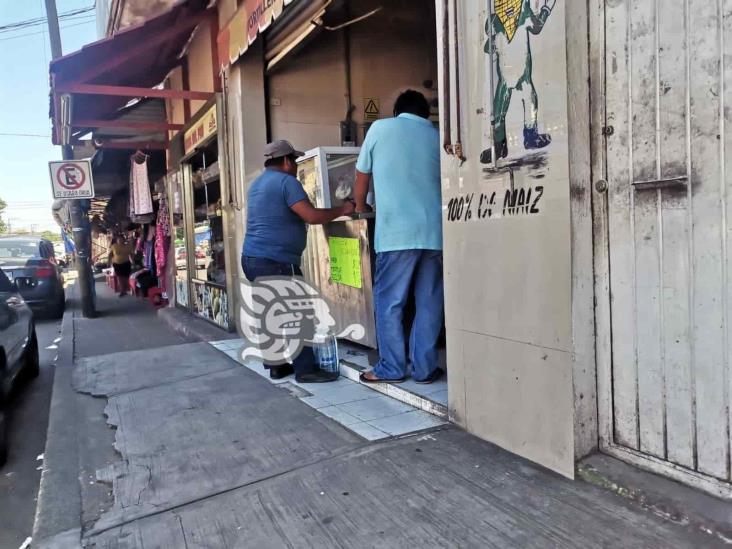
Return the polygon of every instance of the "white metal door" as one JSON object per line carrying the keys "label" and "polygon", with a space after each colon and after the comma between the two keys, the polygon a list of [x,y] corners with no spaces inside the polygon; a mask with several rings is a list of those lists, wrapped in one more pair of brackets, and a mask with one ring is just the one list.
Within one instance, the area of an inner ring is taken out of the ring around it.
{"label": "white metal door", "polygon": [[724,487],[730,482],[730,320],[732,256],[730,245],[732,190],[724,160],[732,160],[731,118],[732,0],[608,0],[604,1],[605,85],[605,170],[607,175],[606,228],[611,339],[608,389],[611,393],[609,444],[641,459],[647,456],[663,470],[688,472],[690,479],[706,478]]}

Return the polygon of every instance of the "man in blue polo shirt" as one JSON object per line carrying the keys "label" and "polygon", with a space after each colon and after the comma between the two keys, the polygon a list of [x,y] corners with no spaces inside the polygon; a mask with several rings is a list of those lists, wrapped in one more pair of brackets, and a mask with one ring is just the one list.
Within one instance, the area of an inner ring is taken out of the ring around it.
{"label": "man in blue polo shirt", "polygon": [[430,110],[428,102],[422,94],[409,89],[396,100],[394,118],[379,120],[372,125],[363,144],[357,165],[357,176],[354,192],[357,212],[367,211],[366,198],[371,177],[374,185],[376,212],[375,250],[377,254],[374,287],[374,298],[380,360],[374,369],[361,375],[361,380],[368,383],[379,382],[397,383],[405,380],[407,369],[406,347],[402,322],[404,308],[413,287],[416,310],[409,342],[409,360],[412,365],[412,377],[418,383],[432,383],[444,373],[437,366],[437,342],[443,323],[444,315],[439,133],[429,120]]}
{"label": "man in blue polo shirt", "polygon": [[[300,269],[301,257],[306,245],[306,224],[325,224],[341,216],[351,214],[354,210],[354,204],[347,199],[341,207],[326,209],[314,208],[301,184],[297,179],[297,159],[305,153],[296,150],[289,142],[282,140],[268,144],[265,148],[265,170],[250,186],[247,201],[247,225],[241,260],[243,272],[248,280],[253,281],[262,276],[303,276]],[[319,370],[316,365],[313,350],[306,345],[292,364],[270,366],[270,378],[279,379],[293,372],[293,367],[298,382],[305,383],[333,381],[339,377]]]}

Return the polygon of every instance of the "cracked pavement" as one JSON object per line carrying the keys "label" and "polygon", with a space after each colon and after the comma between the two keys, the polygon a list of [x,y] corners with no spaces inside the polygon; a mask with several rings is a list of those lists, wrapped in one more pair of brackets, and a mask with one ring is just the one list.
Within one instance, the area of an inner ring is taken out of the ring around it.
{"label": "cracked pavement", "polygon": [[81,321],[74,325],[86,333],[79,334],[72,380],[81,413],[78,426],[81,500],[81,545],[100,548],[177,547],[318,547],[588,547],[713,546],[716,540],[690,527],[663,520],[610,493],[582,482],[572,482],[451,426],[370,443],[300,401],[287,390],[267,382],[205,343],[186,343],[166,329],[151,312],[123,309],[122,300],[113,302],[120,310],[92,323]]}

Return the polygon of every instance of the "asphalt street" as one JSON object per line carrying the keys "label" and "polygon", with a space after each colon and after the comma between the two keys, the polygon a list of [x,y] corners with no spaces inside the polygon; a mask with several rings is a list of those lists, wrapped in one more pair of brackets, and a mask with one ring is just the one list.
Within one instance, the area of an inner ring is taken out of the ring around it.
{"label": "asphalt street", "polygon": [[10,419],[9,439],[10,449],[7,464],[0,469],[0,549],[17,549],[32,533],[42,462],[36,458],[44,452],[47,430],[49,406],[53,382],[54,366],[60,334],[61,320],[38,319],[36,325],[39,344],[41,370],[38,379],[23,382],[17,387],[9,403]]}

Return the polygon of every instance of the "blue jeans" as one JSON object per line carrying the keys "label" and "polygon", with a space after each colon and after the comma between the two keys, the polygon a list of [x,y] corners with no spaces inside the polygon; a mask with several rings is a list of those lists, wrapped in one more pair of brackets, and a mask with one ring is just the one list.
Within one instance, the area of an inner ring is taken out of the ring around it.
{"label": "blue jeans", "polygon": [[409,359],[412,365],[412,375],[415,380],[425,380],[437,367],[437,343],[443,324],[444,317],[443,264],[441,251],[412,249],[377,253],[374,291],[374,300],[376,312],[376,325],[380,359],[373,372],[376,376],[383,379],[398,379],[404,377],[407,371],[407,360],[403,321],[404,308],[413,286],[416,313],[412,324],[409,345]]}
{"label": "blue jeans", "polygon": [[[265,276],[303,276],[300,267],[296,265],[277,262],[269,259],[246,256],[241,256],[241,265],[246,278],[251,282],[255,281],[257,278]],[[299,355],[293,360],[293,368],[295,372],[301,374],[314,372],[318,369],[316,363],[314,353],[311,347],[304,346]]]}

